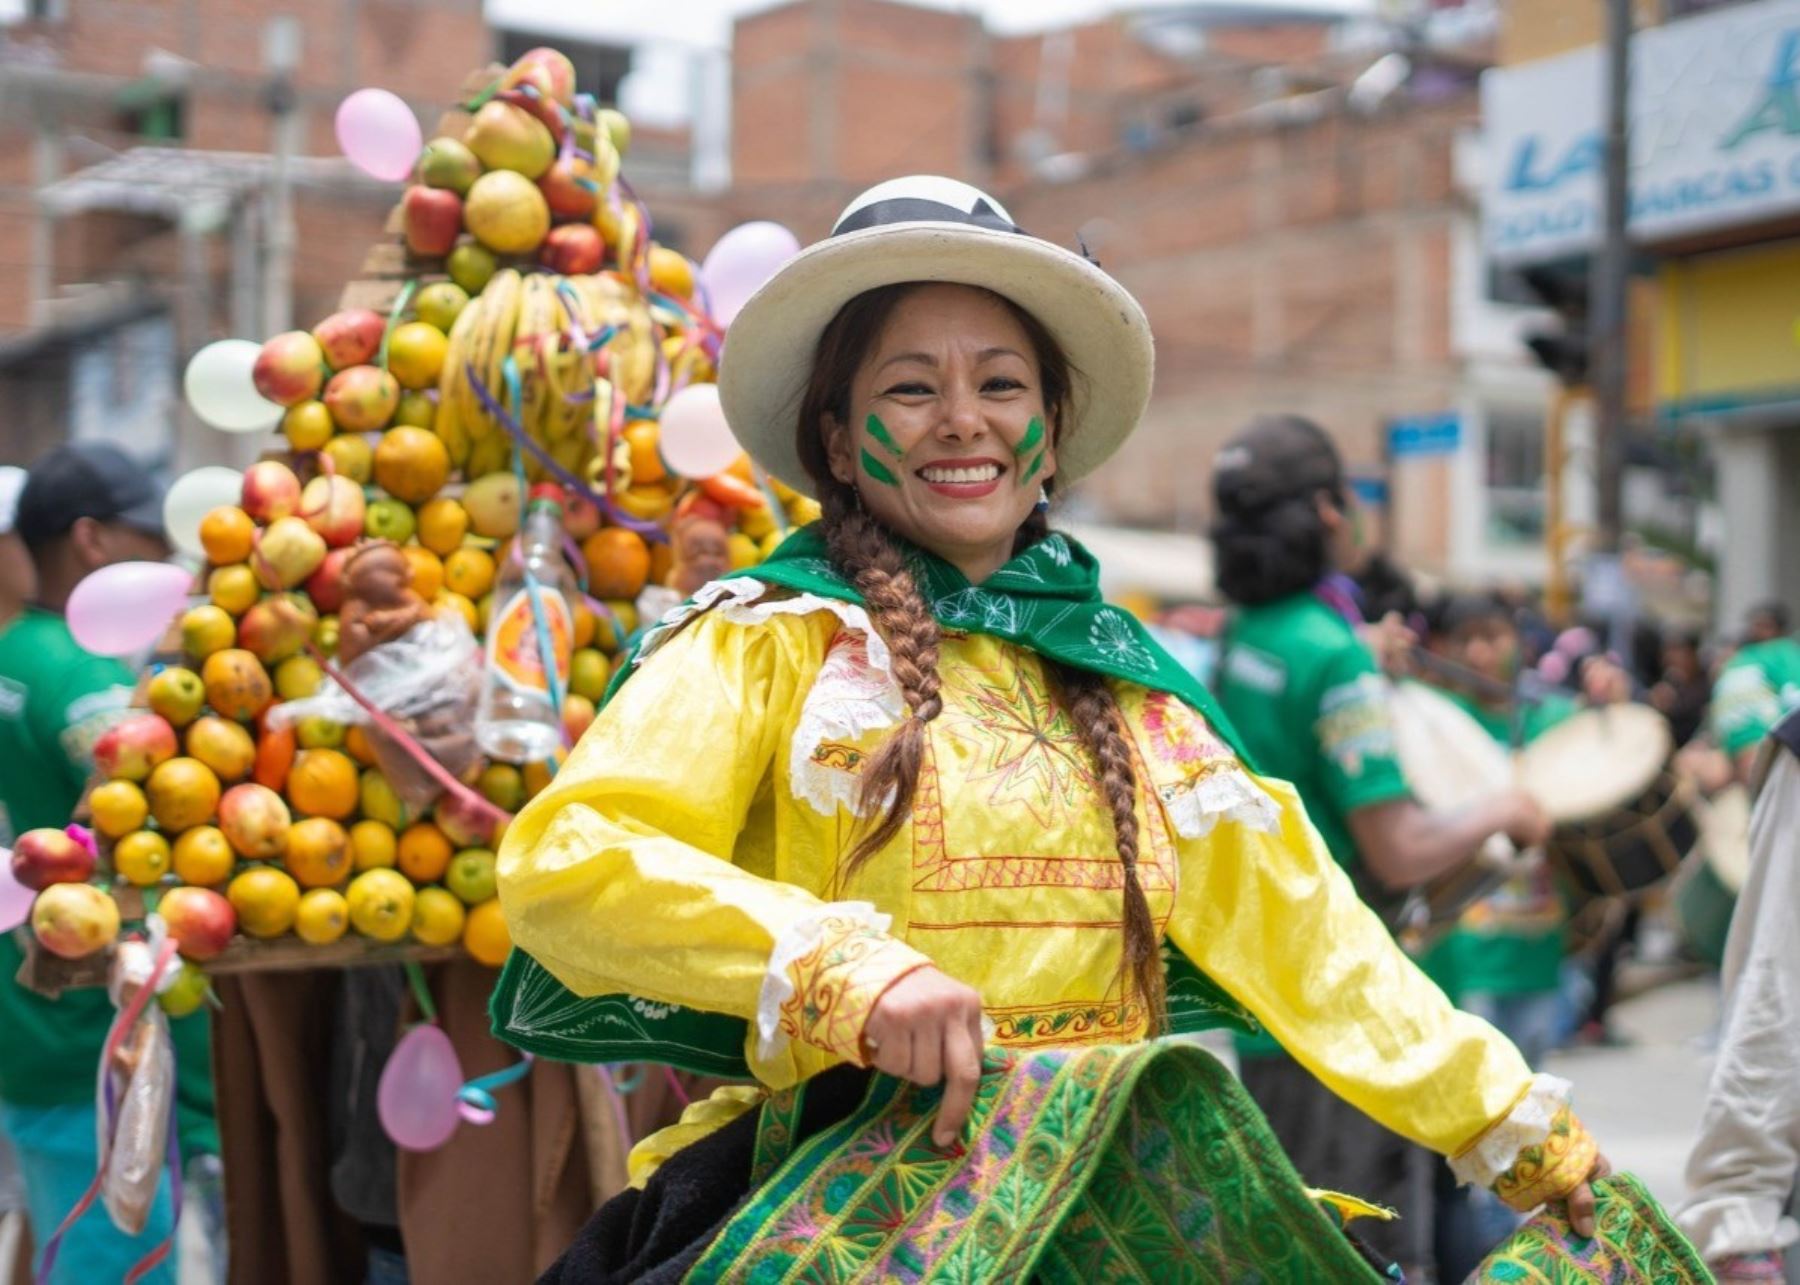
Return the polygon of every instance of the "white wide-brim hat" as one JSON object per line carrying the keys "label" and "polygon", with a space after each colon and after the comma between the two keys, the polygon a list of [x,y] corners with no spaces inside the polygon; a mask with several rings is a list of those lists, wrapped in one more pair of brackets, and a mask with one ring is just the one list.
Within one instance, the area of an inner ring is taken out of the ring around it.
{"label": "white wide-brim hat", "polygon": [[939,176],[915,176],[883,182],[851,201],[828,237],[793,257],[747,301],[729,327],[718,381],[723,408],[736,438],[753,459],[786,484],[809,495],[815,490],[796,449],[797,416],[821,334],[840,309],[858,295],[883,286],[915,282],[955,283],[984,288],[1014,302],[1048,328],[1074,368],[1071,415],[1057,430],[1057,480],[1068,485],[1098,468],[1138,425],[1152,387],[1154,355],[1148,320],[1132,295],[1089,259],[1020,230],[1000,204],[969,184]]}

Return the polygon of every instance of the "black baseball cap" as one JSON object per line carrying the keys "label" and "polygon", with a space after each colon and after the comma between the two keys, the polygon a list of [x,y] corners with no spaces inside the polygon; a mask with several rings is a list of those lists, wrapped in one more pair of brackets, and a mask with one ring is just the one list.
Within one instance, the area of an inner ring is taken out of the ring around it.
{"label": "black baseball cap", "polygon": [[70,531],[78,519],[87,516],[101,522],[116,523],[159,536],[165,532],[162,512],[165,486],[150,470],[115,446],[101,442],[76,442],[56,447],[32,464],[17,506],[14,528],[29,547],[38,547]]}
{"label": "black baseball cap", "polygon": [[1322,490],[1341,497],[1345,488],[1340,456],[1327,433],[1312,421],[1293,415],[1259,416],[1226,443],[1214,458],[1213,483],[1215,501],[1221,511],[1241,516],[1252,515],[1286,499],[1311,496]]}

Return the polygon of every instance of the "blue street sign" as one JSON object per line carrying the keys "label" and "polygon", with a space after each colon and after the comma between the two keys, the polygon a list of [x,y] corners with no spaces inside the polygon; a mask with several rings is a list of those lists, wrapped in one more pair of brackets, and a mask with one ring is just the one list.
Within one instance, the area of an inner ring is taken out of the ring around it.
{"label": "blue street sign", "polygon": [[1388,422],[1388,452],[1390,458],[1414,457],[1453,454],[1460,446],[1460,418],[1454,411],[1435,414],[1400,418]]}
{"label": "blue street sign", "polygon": [[1385,478],[1375,477],[1354,476],[1349,479],[1351,490],[1359,502],[1370,507],[1384,507],[1388,500],[1388,485]]}

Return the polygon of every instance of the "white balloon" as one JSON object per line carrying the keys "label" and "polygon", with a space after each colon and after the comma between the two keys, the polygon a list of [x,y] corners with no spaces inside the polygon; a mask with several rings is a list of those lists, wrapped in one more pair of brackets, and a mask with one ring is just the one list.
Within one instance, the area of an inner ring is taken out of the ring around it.
{"label": "white balloon", "polygon": [[242,490],[242,472],[218,465],[194,469],[172,483],[165,497],[163,511],[165,532],[170,541],[184,553],[204,557],[204,548],[199,538],[201,522],[212,509],[239,503]]}
{"label": "white balloon", "polygon": [[229,339],[214,342],[199,350],[189,362],[184,375],[184,390],[189,404],[201,419],[225,432],[258,432],[274,428],[284,414],[284,408],[258,394],[251,374],[262,346],[249,340]]}
{"label": "white balloon", "polygon": [[695,384],[680,390],[670,397],[662,409],[660,417],[659,448],[664,462],[675,473],[688,478],[707,478],[721,473],[738,459],[744,450],[732,434],[721,405],[717,386],[713,384]]}

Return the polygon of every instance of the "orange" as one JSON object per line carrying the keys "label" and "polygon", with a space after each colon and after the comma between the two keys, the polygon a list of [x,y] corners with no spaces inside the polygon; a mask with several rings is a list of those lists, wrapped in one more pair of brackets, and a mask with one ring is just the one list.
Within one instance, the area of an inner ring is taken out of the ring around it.
{"label": "orange", "polygon": [[441,611],[448,610],[453,611],[462,616],[472,633],[480,634],[481,624],[479,613],[474,603],[461,594],[445,589],[433,601],[433,605]]}
{"label": "orange", "polygon": [[302,940],[319,945],[330,944],[343,936],[349,925],[348,905],[343,895],[332,889],[314,888],[302,895],[296,913],[295,932]]}
{"label": "orange", "polygon": [[334,749],[306,749],[298,754],[286,780],[286,795],[298,812],[308,816],[342,819],[351,815],[356,809],[359,797],[359,780],[356,766],[348,756]]}
{"label": "orange", "polygon": [[674,507],[675,495],[665,481],[646,485],[635,485],[616,496],[614,502],[629,515],[640,519],[655,521],[666,517]]}
{"label": "orange", "polygon": [[374,749],[365,730],[359,725],[351,724],[345,730],[344,749],[359,763],[365,766],[374,766],[377,761]]}
{"label": "orange", "polygon": [[461,935],[465,925],[465,911],[461,901],[443,887],[424,887],[417,892],[411,930],[415,939],[428,946],[444,946],[454,943]]}
{"label": "orange", "polygon": [[400,550],[412,566],[412,590],[427,601],[435,598],[444,586],[444,567],[437,555],[419,545],[407,545]]}
{"label": "orange", "polygon": [[756,565],[761,559],[761,551],[755,540],[741,532],[734,532],[728,538],[728,548],[733,570],[745,569]]}
{"label": "orange", "polygon": [[597,617],[583,598],[577,598],[573,605],[573,647],[578,650],[592,646],[598,624]]}
{"label": "orange", "polygon": [[410,426],[398,426],[384,432],[373,453],[373,468],[377,484],[390,495],[409,504],[420,504],[434,497],[448,478],[450,463],[447,447],[432,431]]}
{"label": "orange", "polygon": [[254,523],[243,509],[234,505],[224,505],[211,510],[202,520],[199,533],[201,542],[209,561],[216,566],[244,562],[249,558],[255,530]]}
{"label": "orange", "polygon": [[373,451],[368,442],[357,434],[341,434],[331,438],[323,447],[324,452],[332,459],[337,473],[361,485],[367,484],[371,478],[373,463]]}
{"label": "orange", "polygon": [[450,553],[443,563],[444,586],[450,591],[471,600],[481,597],[493,587],[496,571],[494,559],[488,552],[472,547],[461,547]]}
{"label": "orange", "polygon": [[501,967],[513,945],[497,898],[493,898],[468,910],[465,919],[462,938],[463,945],[469,954],[479,962],[491,967]]}
{"label": "orange", "polygon": [[335,422],[323,401],[310,399],[298,403],[289,408],[283,416],[280,427],[294,451],[316,450],[326,446],[336,432]]}
{"label": "orange", "polygon": [[212,603],[234,616],[241,615],[261,597],[261,586],[251,568],[242,562],[216,567],[209,575],[207,582],[208,593]]}
{"label": "orange", "polygon": [[214,712],[227,718],[242,721],[252,718],[268,705],[273,697],[273,687],[267,673],[254,653],[238,648],[229,648],[209,655],[202,666],[202,678],[205,683],[208,703]]}
{"label": "orange", "polygon": [[460,502],[450,497],[438,497],[427,502],[417,511],[417,537],[420,544],[440,556],[448,556],[460,546],[469,526],[469,515]]}
{"label": "orange", "polygon": [[148,804],[142,791],[135,783],[124,780],[114,780],[97,787],[90,793],[88,801],[96,830],[109,837],[119,838],[142,826],[148,815]]}
{"label": "orange", "polygon": [[645,485],[662,481],[668,475],[659,453],[660,429],[656,421],[648,420],[636,420],[626,424],[621,434],[628,447],[631,465],[631,477],[634,485]]}
{"label": "orange", "polygon": [[649,268],[652,287],[660,292],[680,298],[686,298],[692,295],[695,283],[693,265],[686,257],[667,247],[652,242],[649,254]]}
{"label": "orange", "polygon": [[603,697],[610,680],[610,665],[606,657],[595,648],[582,648],[573,653],[568,692],[598,703]]}
{"label": "orange", "polygon": [[294,924],[301,893],[292,878],[285,871],[261,865],[247,870],[233,878],[227,889],[226,897],[236,912],[239,928],[248,935],[260,938],[271,938],[285,934]]}
{"label": "orange", "polygon": [[202,660],[214,652],[232,647],[236,639],[236,625],[229,613],[216,605],[204,604],[190,609],[181,617],[180,627],[183,650],[191,657]]}
{"label": "orange", "polygon": [[206,715],[197,720],[187,731],[185,741],[187,753],[211,769],[222,781],[235,782],[248,776],[256,762],[257,748],[248,731],[238,723],[213,715]]}
{"label": "orange", "polygon": [[397,848],[397,858],[399,869],[416,884],[426,884],[436,881],[443,875],[452,855],[452,845],[441,829],[431,822],[417,822],[407,828],[399,837]]}
{"label": "orange", "polygon": [[176,757],[159,764],[152,772],[145,785],[151,815],[164,833],[174,833],[211,821],[220,799],[221,787],[216,775],[200,761],[190,757]]}
{"label": "orange", "polygon": [[150,830],[138,830],[119,839],[113,849],[113,864],[119,875],[135,885],[145,887],[156,885],[171,869],[171,853],[169,843],[162,835]]}
{"label": "orange", "polygon": [[589,592],[598,599],[619,598],[634,599],[643,589],[648,581],[651,561],[649,549],[642,537],[630,530],[615,527],[598,530],[584,542],[582,549],[589,571]]}
{"label": "orange", "polygon": [[388,338],[387,366],[389,371],[404,388],[416,390],[436,386],[448,351],[448,341],[444,332],[426,322],[414,321],[396,327]]}
{"label": "orange", "polygon": [[365,819],[357,822],[351,827],[348,835],[352,864],[357,871],[381,867],[393,867],[397,858],[397,838],[391,827],[377,820]]}
{"label": "orange", "polygon": [[397,870],[375,869],[358,874],[345,892],[350,921],[359,933],[379,941],[395,941],[404,936],[413,916],[416,893],[411,885]]}
{"label": "orange", "polygon": [[[527,799],[533,798],[549,784],[554,774],[553,769],[542,760],[533,760],[521,766],[521,775]],[[565,753],[559,748],[554,757],[554,762],[559,765]]]}
{"label": "orange", "polygon": [[212,886],[223,882],[229,877],[236,862],[236,855],[222,831],[215,826],[203,825],[186,830],[175,840],[172,857],[174,873],[182,883],[198,886]]}
{"label": "orange", "polygon": [[673,568],[674,561],[672,544],[660,543],[652,547],[651,558],[650,582],[659,585],[666,584]]}
{"label": "orange", "polygon": [[341,883],[351,872],[352,861],[347,833],[338,822],[324,817],[312,817],[294,823],[288,830],[284,851],[284,867],[303,888],[329,887]]}

